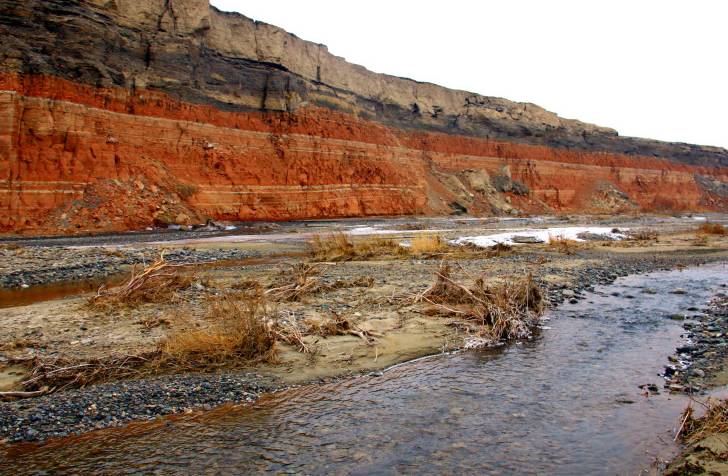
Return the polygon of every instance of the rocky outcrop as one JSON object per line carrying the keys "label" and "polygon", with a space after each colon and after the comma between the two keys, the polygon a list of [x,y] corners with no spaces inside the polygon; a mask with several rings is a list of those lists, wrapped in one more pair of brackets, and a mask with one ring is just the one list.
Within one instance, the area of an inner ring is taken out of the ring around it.
{"label": "rocky outcrop", "polygon": [[727,209],[728,200],[722,191],[728,179],[728,150],[620,137],[615,131],[560,117],[539,107],[374,73],[330,54],[324,46],[304,41],[276,27],[213,9],[206,0],[152,0],[26,1],[0,0],[0,169],[0,229],[7,232],[60,232],[132,229],[159,223],[181,223],[208,219],[267,220],[349,216],[450,213],[454,208],[480,214],[529,212]]}

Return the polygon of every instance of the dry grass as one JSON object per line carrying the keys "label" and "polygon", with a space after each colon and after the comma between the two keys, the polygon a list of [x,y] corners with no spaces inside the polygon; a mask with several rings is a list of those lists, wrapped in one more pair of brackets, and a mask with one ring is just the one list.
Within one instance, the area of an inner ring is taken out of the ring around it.
{"label": "dry grass", "polygon": [[694,238],[692,242],[692,246],[699,246],[697,247],[707,246],[709,243],[709,239],[707,235],[699,234],[697,234]]}
{"label": "dry grass", "polygon": [[279,301],[300,301],[306,296],[316,294],[325,290],[326,287],[322,284],[320,277],[322,271],[321,266],[316,264],[312,265],[305,263],[299,263],[290,267],[290,268],[282,272],[273,286],[265,291],[266,296]]}
{"label": "dry grass", "polygon": [[694,418],[694,411],[692,405],[686,408],[680,420],[681,424],[676,437],[681,439],[689,444],[697,442],[712,434],[721,433],[728,433],[728,401],[725,400],[721,401],[712,399],[708,399],[706,403],[697,402],[701,405],[705,406],[706,410],[705,414],[699,418]]}
{"label": "dry grass", "polygon": [[140,271],[134,266],[129,281],[120,286],[109,289],[104,285],[99,288],[96,294],[87,302],[91,308],[107,308],[119,306],[133,307],[144,303],[169,301],[174,293],[189,286],[194,279],[194,275],[181,273],[181,269],[187,266],[166,263],[163,252],[158,260]]}
{"label": "dry grass", "polygon": [[310,254],[315,261],[346,261],[354,259],[360,260],[386,256],[405,256],[407,252],[406,248],[401,246],[398,241],[379,237],[369,237],[356,240],[351,240],[345,233],[334,233],[329,235],[316,235],[308,242]]}
{"label": "dry grass", "polygon": [[407,251],[413,255],[418,255],[440,253],[446,250],[449,246],[446,241],[436,234],[418,234],[411,240],[411,244]]}
{"label": "dry grass", "polygon": [[149,365],[158,358],[159,352],[157,350],[137,355],[117,355],[85,361],[75,361],[64,358],[48,358],[36,357],[30,361],[19,362],[31,369],[29,378],[21,383],[22,387],[26,390],[35,390],[46,389],[46,393],[63,390],[67,388],[77,388],[103,381],[122,379],[138,378],[153,373]]}
{"label": "dry grass", "polygon": [[581,247],[581,243],[574,240],[568,239],[561,236],[553,236],[549,235],[549,240],[547,246],[549,250],[569,255],[575,254],[576,250]]}
{"label": "dry grass", "polygon": [[341,335],[351,335],[358,336],[368,344],[373,342],[373,337],[380,337],[380,335],[372,331],[368,331],[361,328],[354,322],[348,318],[332,311],[331,318],[321,321],[316,322],[310,321],[306,321],[307,329],[307,333],[323,337]]}
{"label": "dry grass", "polygon": [[699,227],[697,231],[699,234],[706,235],[716,235],[723,236],[728,235],[728,229],[724,226],[718,223],[714,223],[706,222]]}
{"label": "dry grass", "polygon": [[379,259],[401,259],[414,256],[419,258],[426,257],[442,257],[459,255],[466,251],[471,253],[486,254],[487,250],[481,248],[475,249],[462,246],[450,246],[447,241],[437,234],[429,233],[415,235],[411,240],[410,246],[401,246],[398,239],[392,239],[376,236],[352,239],[342,232],[329,235],[316,235],[309,243],[309,251],[312,258],[317,261],[337,261]]}
{"label": "dry grass", "polygon": [[243,295],[228,295],[209,301],[206,318],[212,321],[212,325],[205,330],[190,326],[171,332],[159,345],[160,359],[164,366],[201,367],[237,361],[274,361],[276,338],[267,319],[265,302],[259,294],[245,294]]}
{"label": "dry grass", "polygon": [[638,230],[636,231],[632,231],[628,232],[628,235],[631,240],[638,241],[658,241],[658,233],[653,230]]}
{"label": "dry grass", "polygon": [[431,303],[433,313],[454,317],[464,322],[468,331],[480,337],[485,337],[493,341],[526,338],[530,337],[544,309],[543,296],[540,288],[529,275],[519,278],[490,284],[486,284],[482,278],[475,279],[472,285],[468,287],[455,281],[452,277],[452,269],[448,266],[442,266],[438,272],[436,281],[428,289],[416,296],[415,301]]}
{"label": "dry grass", "polygon": [[[298,263],[281,272],[276,280],[264,293],[266,297],[278,301],[298,302],[304,300],[306,297],[342,288],[363,287],[371,287],[375,281],[370,276],[348,279],[340,279],[329,284],[324,282],[322,278],[322,264]],[[257,285],[254,281],[240,283],[237,287],[244,286],[250,289]]]}

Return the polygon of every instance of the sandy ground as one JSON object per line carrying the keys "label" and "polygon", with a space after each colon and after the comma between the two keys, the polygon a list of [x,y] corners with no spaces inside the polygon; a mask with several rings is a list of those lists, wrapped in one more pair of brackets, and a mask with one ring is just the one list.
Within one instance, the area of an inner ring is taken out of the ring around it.
{"label": "sandy ground", "polygon": [[[721,255],[728,253],[728,237],[713,237],[698,246],[695,233],[664,230],[657,241],[589,242],[580,245],[572,256],[536,244],[516,247],[513,254],[492,258],[472,254],[468,256],[439,256],[429,259],[413,258],[325,263],[320,265],[322,282],[351,281],[368,277],[374,278],[371,286],[351,285],[304,297],[300,302],[271,302],[271,314],[293,321],[318,321],[330,319],[333,313],[346,316],[360,328],[377,336],[369,343],[354,335],[321,337],[307,336],[306,341],[318,350],[315,355],[303,354],[287,344],[279,344],[279,363],[258,365],[257,371],[280,378],[284,383],[295,383],[383,368],[424,355],[461,346],[464,336],[445,318],[427,315],[422,304],[413,303],[413,296],[431,284],[442,259],[457,268],[460,277],[484,276],[489,279],[531,273],[568,288],[576,278],[568,270],[598,265],[610,259],[638,260],[644,256],[692,254]],[[166,302],[142,305],[138,307],[98,310],[88,306],[88,295],[74,296],[0,309],[0,391],[14,388],[24,377],[24,369],[1,361],[35,356],[58,357],[79,361],[115,355],[133,355],[154,349],[159,341],[180,326],[193,323],[202,329],[211,324],[204,316],[210,300],[246,280],[254,280],[266,287],[288,279],[293,265],[302,262],[305,243],[285,245],[285,256],[267,258],[256,264],[225,263],[196,270],[195,283]],[[280,244],[258,244],[255,249],[274,253],[281,250]],[[196,245],[204,248],[237,246],[224,242],[207,242]],[[250,247],[249,242],[238,246]]]}

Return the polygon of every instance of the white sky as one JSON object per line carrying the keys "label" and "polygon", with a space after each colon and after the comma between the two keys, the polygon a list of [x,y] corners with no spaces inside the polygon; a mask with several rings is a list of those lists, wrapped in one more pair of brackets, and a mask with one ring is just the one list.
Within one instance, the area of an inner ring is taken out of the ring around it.
{"label": "white sky", "polygon": [[279,26],[301,38],[327,45],[330,52],[374,71],[513,100],[532,102],[561,115],[617,129],[623,135],[728,147],[728,0],[505,0],[495,1],[369,0],[365,1],[327,0],[211,0],[212,4],[224,11],[237,11],[251,18]]}

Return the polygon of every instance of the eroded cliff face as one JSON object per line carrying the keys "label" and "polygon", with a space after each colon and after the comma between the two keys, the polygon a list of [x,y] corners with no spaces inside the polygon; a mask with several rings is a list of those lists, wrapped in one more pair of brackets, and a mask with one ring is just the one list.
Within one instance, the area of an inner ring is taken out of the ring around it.
{"label": "eroded cliff face", "polygon": [[298,39],[281,29],[211,8],[206,0],[0,1],[0,230],[8,232],[57,232],[123,230],[156,224],[200,222],[206,219],[267,220],[376,215],[439,214],[465,210],[480,214],[527,212],[625,212],[643,210],[728,210],[728,150],[620,137],[613,130],[561,118],[534,105],[513,102],[369,72],[328,53],[326,47]]}

